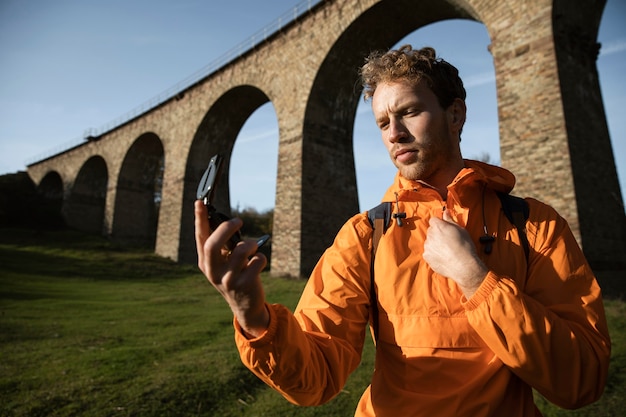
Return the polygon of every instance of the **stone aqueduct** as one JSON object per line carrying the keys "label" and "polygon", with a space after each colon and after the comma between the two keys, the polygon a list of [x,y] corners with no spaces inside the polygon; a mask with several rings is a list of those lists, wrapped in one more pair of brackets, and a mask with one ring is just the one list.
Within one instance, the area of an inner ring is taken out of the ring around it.
{"label": "stone aqueduct", "polygon": [[[140,115],[80,145],[28,166],[28,173],[44,194],[62,199],[62,212],[69,224],[80,229],[101,232],[115,239],[153,242],[157,254],[184,262],[196,262],[192,205],[195,198],[195,188],[210,155],[220,152],[226,156],[225,174],[234,142],[247,117],[270,100],[275,109],[279,128],[278,168],[272,254],[273,275],[306,276],[343,222],[358,210],[352,139],[355,114],[360,95],[356,71],[368,51],[390,47],[406,35],[429,23],[454,18],[482,21],[489,33],[496,78],[502,165],[517,173],[516,194],[534,196],[553,205],[569,222],[605,289],[623,291],[626,277],[626,220],[600,91],[596,63],[599,47],[596,40],[605,0],[324,0],[253,48],[182,91]],[[158,212],[154,203],[155,178],[162,179],[161,203]],[[228,187],[219,187],[218,204],[229,208]],[[343,195],[342,199],[329,199],[329,195]],[[161,176],[159,166],[165,160]]]}

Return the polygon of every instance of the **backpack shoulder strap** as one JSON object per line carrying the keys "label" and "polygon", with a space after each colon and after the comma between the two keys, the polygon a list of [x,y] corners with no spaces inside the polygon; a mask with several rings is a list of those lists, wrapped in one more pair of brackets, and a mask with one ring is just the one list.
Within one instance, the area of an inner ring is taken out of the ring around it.
{"label": "backpack shoulder strap", "polygon": [[372,251],[370,259],[370,296],[372,311],[372,323],[374,335],[374,339],[377,343],[378,337],[378,308],[375,283],[374,268],[374,264],[375,256],[380,239],[388,227],[391,217],[391,202],[384,202],[371,209],[367,213],[369,222],[373,229],[372,236]]}
{"label": "backpack shoulder strap", "polygon": [[373,254],[375,254],[380,239],[388,227],[391,216],[391,202],[384,202],[371,209],[367,213],[369,222],[373,229],[372,245],[373,249]]}
{"label": "backpack shoulder strap", "polygon": [[526,222],[529,216],[529,207],[527,201],[523,198],[511,195],[507,193],[497,192],[497,194],[500,200],[503,211],[508,220],[515,226],[518,231],[520,239],[527,261],[529,258],[529,244],[526,232]]}

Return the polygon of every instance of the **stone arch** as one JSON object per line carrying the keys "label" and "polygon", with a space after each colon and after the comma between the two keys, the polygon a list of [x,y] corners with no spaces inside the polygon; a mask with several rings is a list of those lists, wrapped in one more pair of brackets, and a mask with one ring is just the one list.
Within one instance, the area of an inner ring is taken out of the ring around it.
{"label": "stone arch", "polygon": [[[333,237],[345,220],[359,211],[352,142],[354,120],[361,89],[358,83],[358,70],[364,58],[371,50],[388,48],[407,35],[425,25],[442,20],[454,18],[474,19],[471,10],[460,8],[456,2],[431,0],[417,3],[410,0],[384,0],[367,9],[348,26],[334,44],[324,60],[316,76],[306,108],[302,148],[302,184],[301,207],[300,271],[296,275],[307,276],[324,250],[332,241]],[[276,274],[295,274],[280,267],[287,262],[283,258],[286,254],[273,253],[272,272]],[[275,216],[275,228],[280,230],[282,222],[290,221],[289,217],[282,213],[277,205]],[[328,196],[333,196],[332,210],[328,209]]]}
{"label": "stone arch", "polygon": [[44,220],[48,223],[47,226],[61,226],[64,222],[62,215],[63,205],[64,188],[63,181],[59,173],[55,171],[50,171],[41,180],[37,187],[37,192],[39,199],[38,204]]}
{"label": "stone arch", "polygon": [[70,189],[63,211],[64,217],[67,225],[73,228],[83,231],[93,233],[102,233],[103,228],[105,204],[108,180],[108,170],[105,160],[100,156],[92,156],[83,165],[78,173],[74,182]]}
{"label": "stone arch", "polygon": [[112,226],[112,237],[122,242],[153,248],[155,247],[160,204],[160,199],[164,165],[164,148],[158,136],[153,133],[145,133],[138,138],[129,149],[124,158],[118,178],[116,191],[114,216]]}
{"label": "stone arch", "polygon": [[233,88],[222,95],[210,108],[201,122],[192,142],[186,164],[183,189],[183,196],[181,226],[181,236],[179,250],[179,260],[186,262],[196,262],[193,214],[193,204],[196,198],[197,185],[211,157],[219,152],[224,158],[222,173],[216,192],[214,204],[218,209],[226,214],[230,213],[229,169],[232,150],[238,134],[245,122],[256,109],[269,101],[268,96],[257,87],[249,85],[242,85]]}

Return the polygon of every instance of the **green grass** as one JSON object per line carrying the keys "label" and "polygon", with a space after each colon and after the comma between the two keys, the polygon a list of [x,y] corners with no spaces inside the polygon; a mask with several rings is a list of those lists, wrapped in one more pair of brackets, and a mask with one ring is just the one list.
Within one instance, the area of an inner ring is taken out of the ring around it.
{"label": "green grass", "polygon": [[[369,380],[373,366],[373,347],[367,342],[362,365],[351,377],[343,392],[327,405],[311,408],[296,407],[265,386],[241,365],[233,341],[232,315],[225,303],[194,266],[180,265],[147,252],[123,248],[100,238],[67,231],[45,232],[0,229],[0,416],[350,416]],[[626,302],[608,300],[607,305],[614,347],[610,380],[605,394],[600,402],[577,412],[560,411],[538,399],[546,416],[621,416],[625,402],[626,382],[622,374],[626,365]],[[304,281],[263,277],[269,301],[294,307],[304,286]]]}

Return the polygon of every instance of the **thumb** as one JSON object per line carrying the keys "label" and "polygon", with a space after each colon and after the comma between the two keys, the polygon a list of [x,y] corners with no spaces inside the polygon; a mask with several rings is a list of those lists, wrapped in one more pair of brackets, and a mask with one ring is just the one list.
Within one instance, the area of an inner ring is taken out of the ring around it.
{"label": "thumb", "polygon": [[457,224],[453,217],[452,216],[449,209],[448,211],[447,209],[443,211],[443,215],[442,217],[446,222],[454,224]]}

